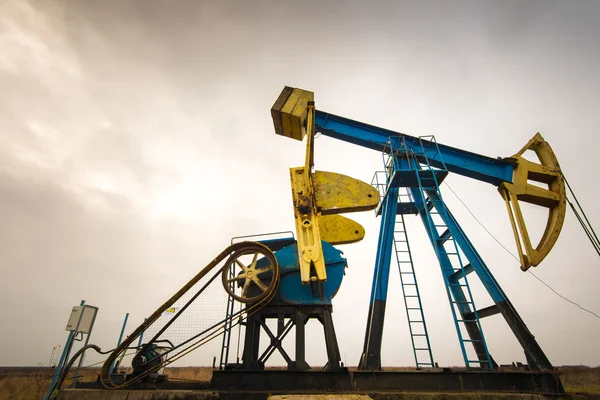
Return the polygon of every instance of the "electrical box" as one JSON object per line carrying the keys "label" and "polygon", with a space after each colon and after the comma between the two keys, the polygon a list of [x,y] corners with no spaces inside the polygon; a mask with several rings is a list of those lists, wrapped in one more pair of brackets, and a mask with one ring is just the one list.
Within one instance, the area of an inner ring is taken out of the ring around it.
{"label": "electrical box", "polygon": [[74,331],[89,334],[92,328],[98,309],[99,308],[91,306],[86,305],[82,306],[74,306],[72,310],[68,321],[65,330],[70,331]]}

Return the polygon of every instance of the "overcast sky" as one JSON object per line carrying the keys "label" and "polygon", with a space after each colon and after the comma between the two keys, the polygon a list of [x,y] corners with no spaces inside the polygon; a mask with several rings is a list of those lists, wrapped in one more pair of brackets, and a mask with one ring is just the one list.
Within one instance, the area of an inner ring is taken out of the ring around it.
{"label": "overcast sky", "polygon": [[[179,1],[49,1],[3,0],[0,6],[0,300],[3,305],[0,348],[0,365],[32,365],[48,362],[53,346],[64,344],[69,309],[83,299],[100,309],[91,341],[106,350],[115,346],[124,313],[130,312],[129,332],[225,247],[233,236],[294,229],[288,168],[303,164],[304,144],[274,135],[269,109],[285,85],[314,90],[318,109],[413,135],[435,135],[438,142],[494,157],[514,155],[538,130],[548,140],[593,224],[600,224],[594,163],[599,147],[600,111],[600,4],[596,1],[385,1],[223,2]],[[561,299],[527,273],[483,229],[449,191],[442,192],[452,210],[553,364],[600,364],[600,320]],[[367,228],[364,242],[342,247],[350,265],[334,304],[334,318],[343,361],[355,366],[362,349],[379,222],[369,211],[352,216]],[[535,273],[562,294],[600,314],[599,281],[600,261],[571,213],[556,246]],[[439,268],[418,217],[411,217],[407,222],[435,360],[442,365],[463,365]],[[516,251],[503,201],[493,186],[453,175],[447,181],[477,217],[507,248]],[[315,168],[343,173],[368,182],[382,163],[378,153],[320,136],[316,141]],[[397,273],[392,271],[383,357],[384,365],[413,365],[413,360]],[[521,350],[500,315],[482,322],[490,350],[498,362],[525,361]],[[325,363],[323,338],[317,326],[311,326],[308,362],[316,366]],[[189,364],[211,364],[216,348],[190,358]],[[539,210],[529,210],[534,231],[541,232],[545,221]]]}

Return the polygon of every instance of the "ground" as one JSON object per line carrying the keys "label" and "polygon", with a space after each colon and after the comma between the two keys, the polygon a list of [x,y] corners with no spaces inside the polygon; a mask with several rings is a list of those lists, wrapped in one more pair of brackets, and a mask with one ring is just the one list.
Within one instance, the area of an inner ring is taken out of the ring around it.
{"label": "ground", "polygon": [[[48,388],[53,372],[52,368],[34,367],[0,367],[0,400],[37,400],[42,399]],[[574,366],[563,366],[557,368],[564,386],[568,393],[581,395],[583,399],[600,399],[600,367]],[[182,380],[201,381],[205,382],[210,380],[212,373],[212,367],[185,367],[183,368],[167,368],[166,373],[172,379]],[[99,371],[95,369],[81,370],[80,376],[86,381],[95,381]],[[472,398],[483,398],[479,394]],[[64,383],[68,384],[73,381],[68,380]],[[413,397],[407,394],[407,398]],[[421,394],[418,398],[423,398]]]}

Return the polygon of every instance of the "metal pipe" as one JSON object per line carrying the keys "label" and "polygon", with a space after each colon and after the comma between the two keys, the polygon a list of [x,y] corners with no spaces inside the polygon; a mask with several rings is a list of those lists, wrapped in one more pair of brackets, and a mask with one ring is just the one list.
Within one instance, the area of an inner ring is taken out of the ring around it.
{"label": "metal pipe", "polygon": [[[125,329],[127,324],[129,313],[126,313],[122,327],[118,341],[117,346],[117,348],[121,344]],[[110,373],[111,375],[114,371],[116,360],[113,360],[113,362],[111,365],[110,369]]]}

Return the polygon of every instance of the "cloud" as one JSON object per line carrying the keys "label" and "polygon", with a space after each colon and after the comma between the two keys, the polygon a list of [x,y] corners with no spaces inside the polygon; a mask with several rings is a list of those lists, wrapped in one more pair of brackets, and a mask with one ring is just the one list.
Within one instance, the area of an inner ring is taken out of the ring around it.
{"label": "cloud", "polygon": [[[84,298],[101,309],[93,340],[108,348],[113,346],[125,311],[131,312],[131,325],[142,320],[237,235],[294,229],[287,168],[303,164],[304,144],[274,136],[268,110],[285,84],[315,90],[319,109],[415,135],[434,134],[439,142],[491,156],[513,155],[538,129],[549,139],[584,205],[592,206],[597,193],[581,160],[595,159],[598,99],[597,4],[581,2],[576,6],[544,2],[490,4],[477,2],[448,6],[446,2],[403,3],[382,1],[369,8],[361,2],[330,2],[286,4],[275,2],[216,4],[205,2],[49,2],[5,1],[0,7],[0,158],[0,269],[7,278],[0,281],[0,300],[11,307],[3,333],[8,339],[0,351],[0,364],[35,364],[64,339],[62,325],[70,308]],[[459,202],[447,195],[446,201],[554,363],[594,363],[599,354],[591,347],[599,331],[588,319],[519,272],[510,257],[478,227]],[[368,229],[365,242],[343,248],[351,266],[336,300],[334,316],[342,352],[353,365],[360,355],[380,220],[367,213],[355,216]],[[444,365],[461,364],[460,352],[447,333],[453,328],[437,264],[418,219],[410,220],[415,256],[435,357]],[[559,290],[592,308],[599,308],[595,291],[596,263],[570,219],[560,241],[538,274]],[[316,142],[316,168],[347,174],[366,181],[382,166],[379,154],[321,136]],[[493,187],[453,176],[448,180],[482,221],[507,245],[513,241],[503,205]],[[397,277],[392,276],[385,340],[389,364],[412,364]],[[523,356],[496,320],[484,323],[488,340],[510,362]],[[322,363],[318,350],[310,350],[311,358]],[[592,222],[600,216],[591,208]],[[563,322],[558,330],[556,314]]]}

